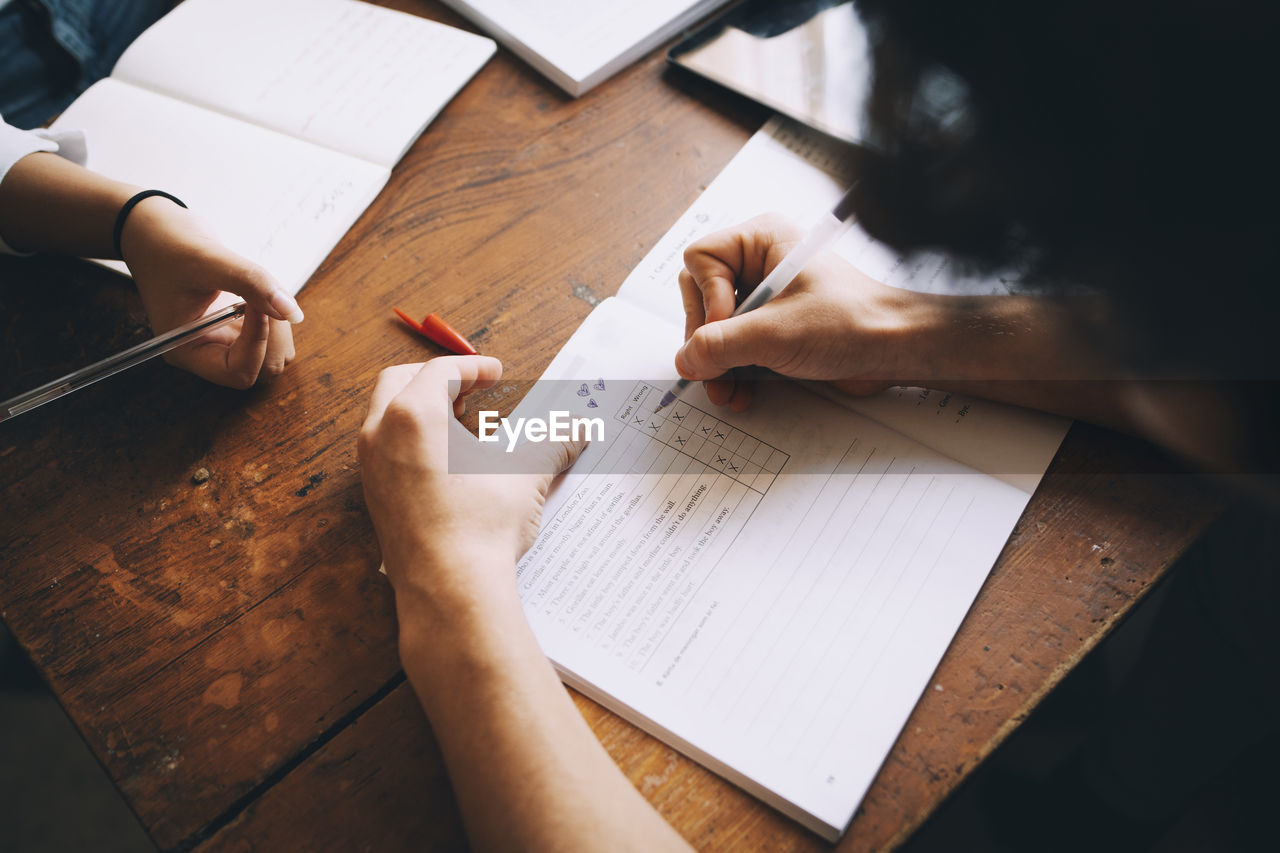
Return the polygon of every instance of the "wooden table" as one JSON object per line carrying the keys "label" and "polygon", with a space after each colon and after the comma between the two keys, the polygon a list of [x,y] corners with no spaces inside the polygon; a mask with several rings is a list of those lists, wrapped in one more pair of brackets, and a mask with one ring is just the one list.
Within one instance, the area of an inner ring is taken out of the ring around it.
{"label": "wooden table", "polygon": [[[212,387],[157,361],[0,427],[0,612],[161,849],[450,849],[463,843],[459,818],[432,734],[399,668],[391,597],[362,497],[354,442],[373,380],[382,367],[439,353],[394,322],[389,307],[440,311],[518,379],[534,379],[595,303],[609,295],[765,118],[762,109],[668,72],[658,53],[578,101],[569,100],[504,51],[451,103],[397,167],[388,187],[322,265],[300,297],[308,320],[295,331],[300,358],[282,378],[244,394]],[[842,843],[842,849],[883,849],[902,841],[1124,615],[1219,511],[1220,499],[1136,442],[1077,425],[1029,507]],[[0,258],[5,397],[146,336],[143,315],[127,283],[75,260]],[[599,737],[643,794],[698,848],[808,850],[827,846],[816,837],[581,696],[573,697]],[[392,5],[456,24],[436,3],[403,0]],[[514,386],[503,383],[482,401],[487,408],[513,406]]]}

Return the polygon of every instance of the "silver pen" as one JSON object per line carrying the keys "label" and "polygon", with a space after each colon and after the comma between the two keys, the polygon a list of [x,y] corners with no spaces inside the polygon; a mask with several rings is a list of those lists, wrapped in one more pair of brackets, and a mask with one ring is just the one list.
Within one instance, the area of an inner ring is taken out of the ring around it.
{"label": "silver pen", "polygon": [[178,327],[103,360],[0,403],[0,423],[143,362],[179,347],[245,314],[246,304],[242,300],[182,326]]}

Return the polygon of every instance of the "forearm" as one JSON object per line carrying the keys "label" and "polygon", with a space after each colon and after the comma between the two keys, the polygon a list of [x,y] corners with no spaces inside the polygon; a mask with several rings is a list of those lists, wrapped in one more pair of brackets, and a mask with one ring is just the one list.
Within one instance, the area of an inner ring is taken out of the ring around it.
{"label": "forearm", "polygon": [[1269,426],[1275,423],[1270,390],[1240,383],[1140,374],[1119,360],[1114,337],[1128,333],[1123,325],[1109,318],[1097,303],[1084,300],[1070,304],[1024,296],[961,297],[923,296],[911,308],[897,351],[904,353],[897,384],[919,385],[1055,413],[1133,434],[1164,447],[1200,469],[1214,473],[1271,471],[1276,460]]}
{"label": "forearm", "polygon": [[1028,296],[963,297],[923,295],[914,302],[899,351],[904,355],[896,371],[899,384],[919,385],[1051,412],[1129,432],[1143,432],[1142,425],[1135,420],[1128,400],[1135,378],[1111,357],[1100,330],[1102,320],[1092,321],[1088,315],[1100,313],[1092,302],[1082,301],[1068,305],[1051,300]]}
{"label": "forearm", "polygon": [[438,738],[472,844],[479,849],[570,850],[602,849],[634,850],[685,849],[685,843],[652,809],[617,768],[586,725],[539,648],[513,590],[477,598],[463,596],[455,607],[443,606],[438,592],[428,601],[415,601],[415,592],[397,590],[402,659],[409,678],[425,708]]}
{"label": "forearm", "polygon": [[115,220],[123,205],[140,188],[104,177],[51,153],[37,152],[22,158],[8,171],[0,185],[0,236],[15,249],[28,252],[47,251],[99,258],[116,258],[112,239]]}

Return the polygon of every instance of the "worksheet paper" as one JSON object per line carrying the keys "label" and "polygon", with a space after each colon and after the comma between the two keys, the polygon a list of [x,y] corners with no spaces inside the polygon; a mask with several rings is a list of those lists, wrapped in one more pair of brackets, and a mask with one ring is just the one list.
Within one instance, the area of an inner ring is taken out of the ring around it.
{"label": "worksheet paper", "polygon": [[529,408],[559,408],[581,417],[607,417],[604,440],[594,442],[547,500],[542,533],[516,570],[524,608],[543,649],[569,683],[831,840],[842,833],[1026,504],[1027,493],[968,467],[790,382],[763,382],[751,411],[738,416],[711,405],[698,386],[655,417],[653,410],[670,380],[669,359],[681,331],[618,299],[609,299],[592,313],[546,373],[543,387],[559,394],[558,401],[534,391]]}
{"label": "worksheet paper", "polygon": [[[922,389],[894,389],[873,399],[829,398],[814,387],[784,380],[759,382],[752,409],[741,416],[710,404],[700,386],[690,386],[675,404],[655,414],[656,403],[675,377],[671,358],[682,341],[683,315],[676,282],[684,247],[700,236],[767,210],[780,210],[805,225],[834,205],[847,181],[835,142],[776,120],[761,130],[626,280],[618,295],[595,308],[513,416],[544,416],[553,409],[606,420],[605,437],[593,443],[549,495],[540,536],[516,568],[523,607],[545,652],[570,684],[830,840],[844,831],[977,593],[1070,424],[1060,418]],[[1012,282],[964,277],[939,258],[901,260],[856,229],[837,249],[858,268],[896,286],[944,292],[999,292]]]}

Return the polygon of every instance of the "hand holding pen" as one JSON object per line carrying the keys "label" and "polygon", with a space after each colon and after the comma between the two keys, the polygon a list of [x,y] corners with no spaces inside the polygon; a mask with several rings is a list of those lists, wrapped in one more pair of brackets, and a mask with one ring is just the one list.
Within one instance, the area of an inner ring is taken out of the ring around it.
{"label": "hand holding pen", "polygon": [[[686,341],[675,357],[676,368],[683,378],[680,391],[691,381],[705,381],[710,402],[742,412],[750,405],[752,384],[733,379],[732,368],[756,365],[796,378],[829,380],[850,393],[874,393],[905,378],[899,365],[904,363],[899,337],[909,293],[873,281],[837,256],[825,251],[847,227],[848,217],[837,219],[835,210],[825,217],[825,225],[811,231],[805,248],[804,233],[778,215],[765,215],[698,240],[686,250],[680,281],[686,316]],[[771,292],[751,298],[761,282],[772,284]],[[771,273],[778,272],[791,283],[781,282]]]}
{"label": "hand holding pen", "polygon": [[123,258],[132,273],[153,330],[159,334],[201,319],[240,297],[246,304],[243,314],[167,355],[170,362],[214,382],[234,387],[249,387],[261,376],[279,373],[294,355],[290,323],[303,319],[296,302],[262,269],[217,241],[178,198],[155,189],[144,190],[97,174],[53,153],[38,151],[19,159],[6,173],[0,187],[0,236],[8,247],[24,252],[51,252],[98,258]]}
{"label": "hand holding pen", "polygon": [[156,337],[0,403],[0,423],[158,356],[218,384],[242,388],[251,387],[261,375],[278,375],[295,355],[289,323],[301,321],[302,311],[265,271],[232,252],[208,235],[186,211],[167,199],[158,199],[144,211],[127,211],[126,227],[118,228],[122,253],[130,268],[153,327],[159,331]]}
{"label": "hand holding pen", "polygon": [[290,325],[303,319],[298,305],[266,271],[225,247],[203,227],[195,215],[164,198],[144,200],[130,213],[120,240],[122,255],[130,269],[153,328],[158,334],[195,320],[240,298],[247,304],[242,321],[223,325],[167,356],[169,362],[217,384],[238,388],[251,387],[260,377],[280,374],[295,355]]}

